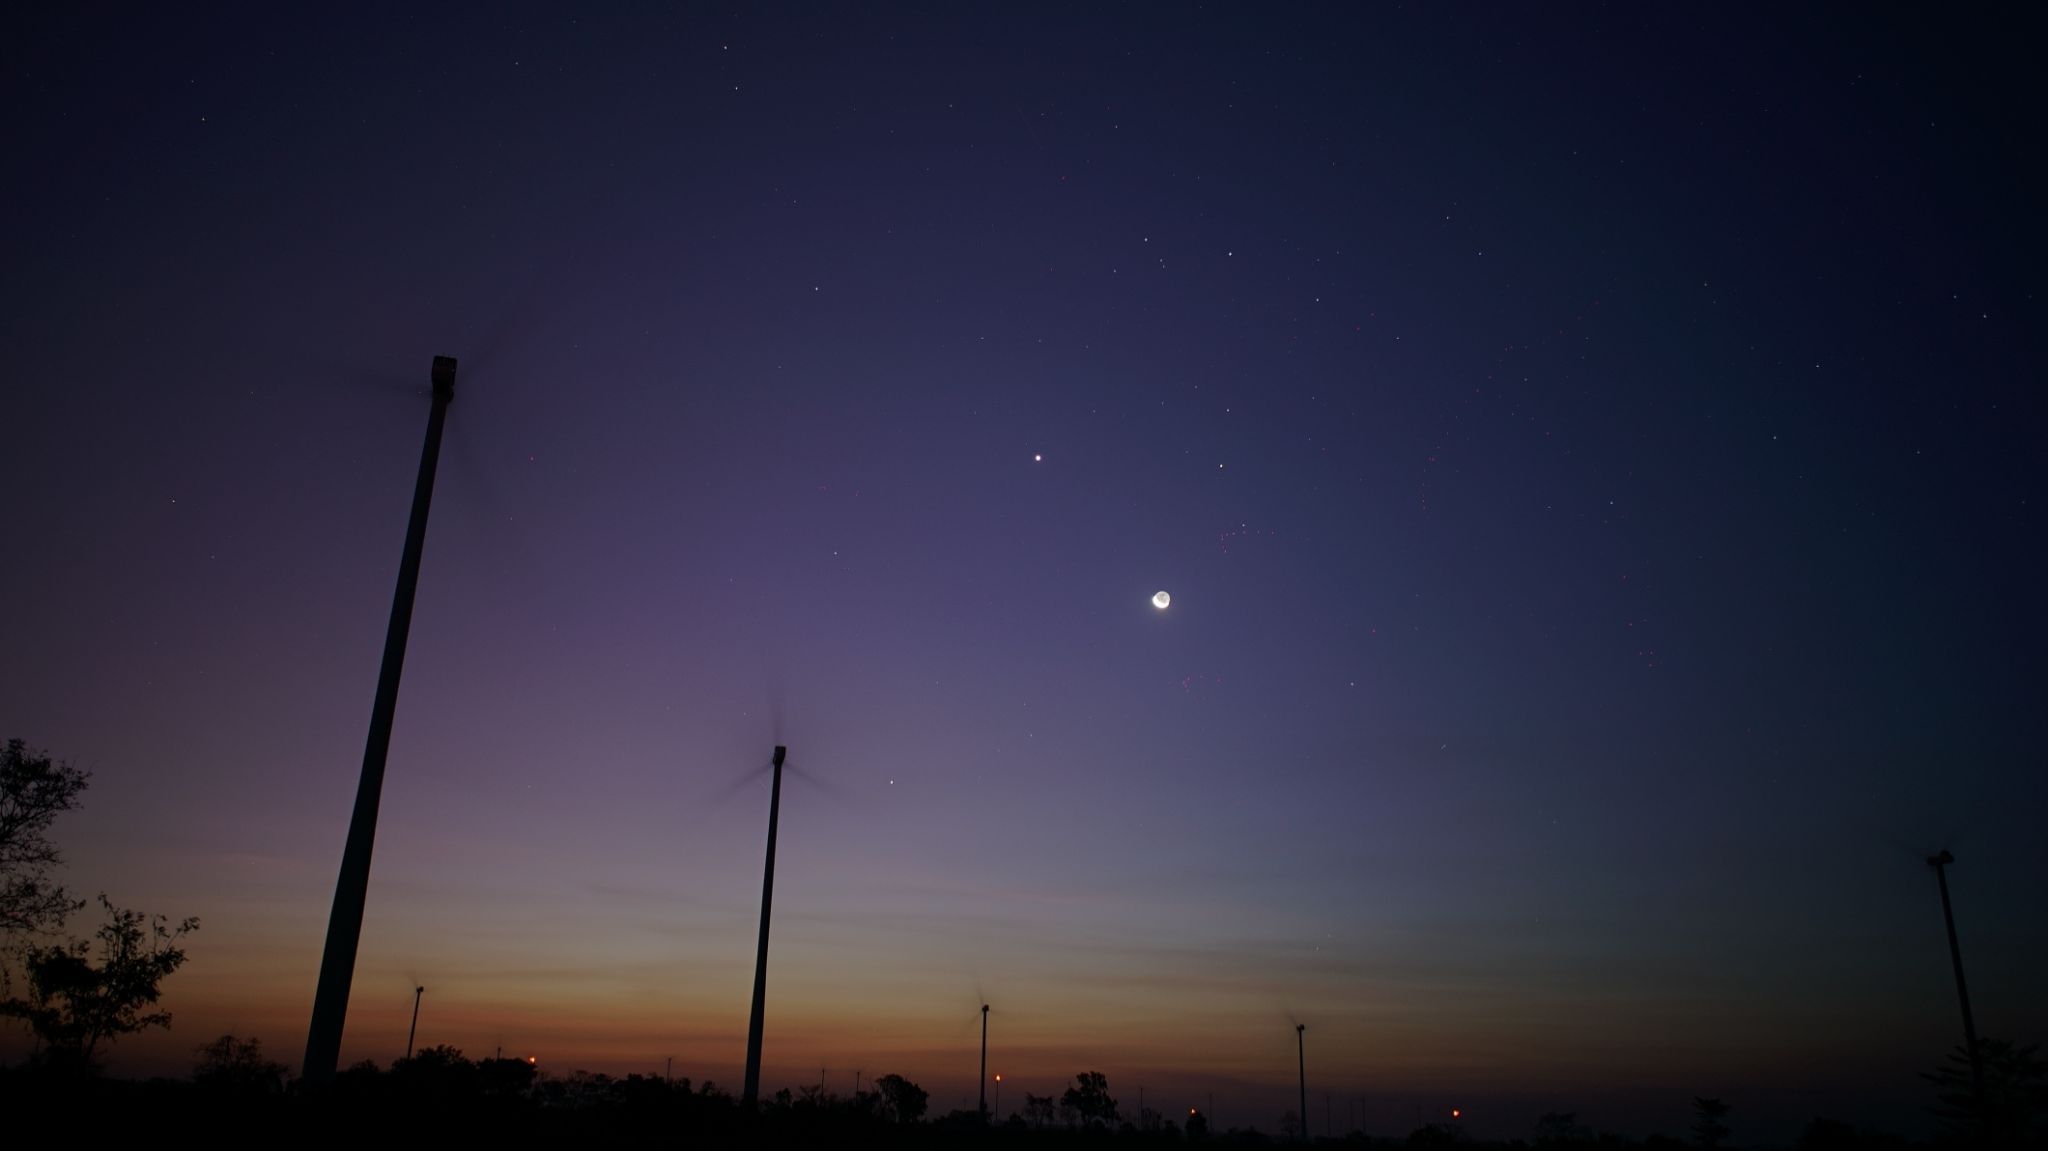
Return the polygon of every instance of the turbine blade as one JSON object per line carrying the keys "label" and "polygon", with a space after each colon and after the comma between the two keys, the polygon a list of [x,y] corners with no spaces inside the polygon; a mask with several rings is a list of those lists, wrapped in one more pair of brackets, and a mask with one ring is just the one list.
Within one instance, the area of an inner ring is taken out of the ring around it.
{"label": "turbine blade", "polygon": [[846,789],[798,766],[785,762],[785,772],[802,780],[806,785],[820,792],[827,798],[837,802],[847,802],[853,797]]}
{"label": "turbine blade", "polygon": [[715,811],[731,803],[755,784],[773,768],[765,764],[747,771],[729,781],[722,787],[704,797],[702,801],[694,805],[699,811]]}

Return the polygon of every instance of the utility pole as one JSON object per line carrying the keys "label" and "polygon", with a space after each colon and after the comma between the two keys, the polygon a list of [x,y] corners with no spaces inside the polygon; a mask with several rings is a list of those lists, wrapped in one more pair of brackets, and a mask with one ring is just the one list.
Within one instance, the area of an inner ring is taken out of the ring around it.
{"label": "utility pole", "polygon": [[381,792],[447,407],[452,399],[457,363],[454,357],[435,356],[431,369],[432,403],[385,644],[356,798],[330,915],[302,1070],[304,1079],[317,1087],[328,1082],[336,1070],[363,918]]}
{"label": "utility pole", "polygon": [[1300,1101],[1298,1113],[1300,1137],[1307,1142],[1306,1096],[1305,1079],[1305,1025],[1297,1023],[1297,1028]]}
{"label": "utility pole", "polygon": [[424,990],[423,986],[416,986],[415,993],[415,1002],[408,1037],[406,1057],[409,1061],[413,1052],[420,1006],[420,1001]]}
{"label": "utility pole", "polygon": [[978,1113],[985,1124],[988,1120],[987,1091],[987,1071],[986,1067],[988,1015],[990,1008],[985,1002],[981,1008],[981,1047],[980,1070],[978,1078]]}
{"label": "utility pole", "polygon": [[1938,854],[1928,858],[1927,862],[1935,871],[1941,896],[1953,971],[1963,1019],[1964,1030],[1972,1075],[1973,1087],[1979,1106],[1983,1104],[1983,1077],[1981,1057],[1972,1014],[1945,875],[1945,866],[1955,862],[1955,857],[1945,849]]}
{"label": "utility pole", "polygon": [[779,804],[780,785],[787,747],[776,745],[772,758],[773,776],[762,902],[742,1104],[750,1113],[757,1102],[765,1002],[765,978],[768,950]]}

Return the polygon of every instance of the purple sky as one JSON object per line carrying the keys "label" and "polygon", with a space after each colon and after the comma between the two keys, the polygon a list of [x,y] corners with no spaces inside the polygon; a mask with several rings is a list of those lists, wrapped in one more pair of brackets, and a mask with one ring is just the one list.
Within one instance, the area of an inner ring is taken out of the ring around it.
{"label": "purple sky", "polygon": [[1946,844],[1980,1031],[2027,1041],[2048,1035],[2041,820],[2042,542],[2038,152],[2013,117],[2042,94],[1998,31],[1710,9],[1037,6],[297,13],[58,11],[8,19],[9,207],[0,226],[0,422],[6,441],[0,728],[95,773],[84,807],[56,827],[74,889],[205,922],[167,993],[176,1028],[117,1048],[118,1071],[181,1071],[196,1043],[230,1029],[297,1063],[352,795],[437,353],[461,357],[395,731],[344,1060],[401,1054],[413,985],[427,985],[420,1041],[536,1054],[546,1067],[685,1072],[737,1087],[748,1017],[770,746],[790,745],[768,1001],[766,1086],[902,1071],[950,1108],[973,1096],[978,1004],[988,1000],[1006,1109],[1086,1068],[1170,1114],[1215,1089],[1224,1123],[1277,1126],[1306,1022],[1311,1094],[1391,1135],[1458,1102],[1480,1133],[1520,1134],[1552,1107],[1622,1130],[1679,1129],[1693,1094],[1726,1096],[1755,1136],[1822,1112],[1912,1129],[1929,1099],[1916,1076],[1961,1036],[1928,853]]}

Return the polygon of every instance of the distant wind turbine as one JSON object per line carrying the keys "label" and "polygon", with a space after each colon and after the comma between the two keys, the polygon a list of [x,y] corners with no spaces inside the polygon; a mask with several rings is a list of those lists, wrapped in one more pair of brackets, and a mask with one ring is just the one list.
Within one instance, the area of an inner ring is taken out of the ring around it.
{"label": "distant wind turbine", "polygon": [[1962,1013],[1964,1030],[1973,1081],[1973,1091],[1980,1106],[1983,1102],[1983,1081],[1982,1060],[1968,994],[1945,874],[1945,867],[1955,862],[1955,857],[1945,848],[1936,855],[1928,857],[1927,862],[1937,875],[1955,983]]}
{"label": "distant wind turbine", "polygon": [[[752,1108],[758,1100],[761,1055],[765,1015],[765,986],[779,820],[780,793],[787,751],[784,745],[776,744],[771,761],[772,775],[771,796],[754,985],[751,1006],[746,1066],[742,1102],[745,1107]],[[837,793],[814,776],[793,765],[789,769],[828,794]]]}
{"label": "distant wind turbine", "polygon": [[415,1001],[408,1036],[406,1055],[408,1060],[412,1057],[420,1007],[420,1002],[424,989],[423,985],[415,987]]}
{"label": "distant wind turbine", "polygon": [[1298,1046],[1298,1060],[1300,1100],[1298,1113],[1298,1131],[1303,1142],[1308,1140],[1308,1123],[1306,1107],[1305,1064],[1305,1024],[1296,1023]]}
{"label": "distant wind turbine", "polygon": [[786,757],[786,746],[776,745],[772,757],[773,777],[757,948],[742,1103],[750,1111],[757,1103],[765,1007],[765,984],[769,939],[782,771]]}
{"label": "distant wind turbine", "polygon": [[978,1106],[978,1114],[984,1123],[988,1122],[989,1114],[987,1103],[987,1031],[990,1006],[984,1002],[980,1008],[981,1018],[981,1045]]}

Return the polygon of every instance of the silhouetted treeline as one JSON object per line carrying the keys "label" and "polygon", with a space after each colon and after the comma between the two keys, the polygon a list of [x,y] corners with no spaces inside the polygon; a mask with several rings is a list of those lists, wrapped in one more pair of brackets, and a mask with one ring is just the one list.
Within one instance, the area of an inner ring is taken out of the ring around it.
{"label": "silhouetted treeline", "polygon": [[[708,1146],[1049,1146],[1075,1143],[1276,1145],[1302,1142],[1291,1111],[1275,1131],[1211,1130],[1207,1117],[1192,1112],[1176,1121],[1148,1108],[1125,1117],[1099,1072],[1083,1072],[1063,1097],[1027,1096],[1023,1105],[1001,1119],[966,1110],[928,1116],[926,1091],[902,1076],[880,1076],[865,1090],[843,1096],[814,1085],[776,1092],[752,1115],[715,1083],[647,1075],[547,1074],[527,1059],[469,1059],[453,1047],[430,1047],[385,1068],[366,1062],[347,1068],[323,1091],[304,1090],[253,1041],[226,1036],[199,1047],[191,1080],[132,1081],[77,1075],[37,1066],[0,1070],[0,1108],[20,1134],[27,1117],[133,1115],[158,1129],[190,1132],[202,1138],[239,1132],[274,1140],[392,1139],[430,1133],[521,1143],[542,1141],[647,1140]],[[1718,1099],[1695,1100],[1689,1140],[1658,1136],[1636,1140],[1599,1132],[1570,1112],[1544,1115],[1526,1137],[1503,1142],[1474,1141],[1455,1126],[1431,1124],[1401,1136],[1314,1136],[1310,1144],[1347,1147],[1600,1149],[1764,1146],[1740,1136],[1740,1117]],[[1817,1118],[1795,1144],[1799,1151],[1893,1151],[1910,1147],[1986,1146],[1954,1136],[1932,1144],[1918,1144]],[[2000,1147],[2041,1146],[2030,1137]]]}

